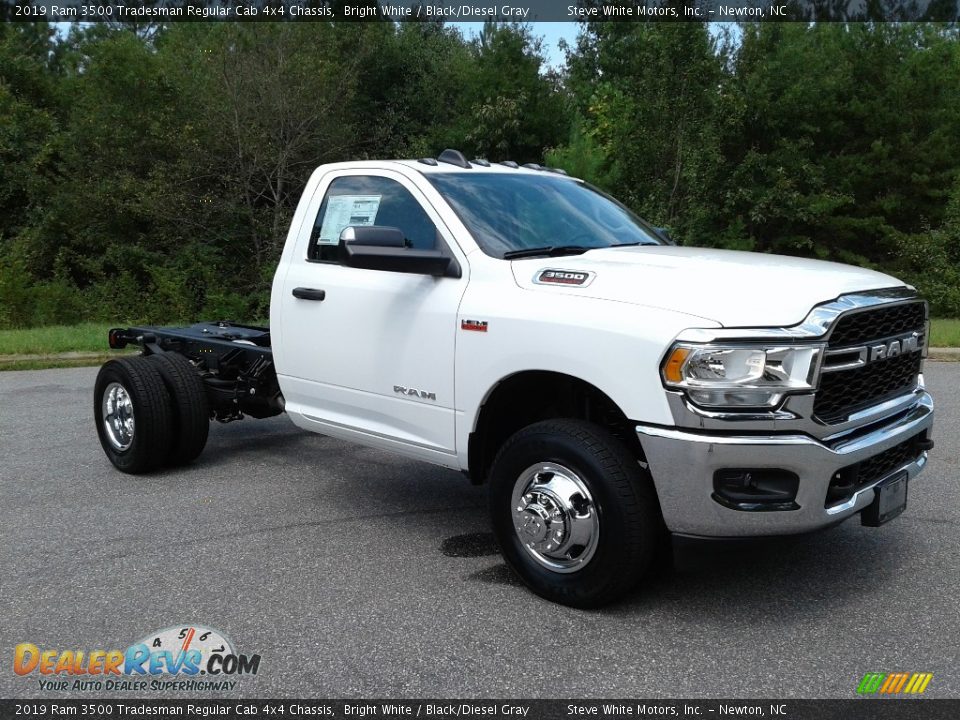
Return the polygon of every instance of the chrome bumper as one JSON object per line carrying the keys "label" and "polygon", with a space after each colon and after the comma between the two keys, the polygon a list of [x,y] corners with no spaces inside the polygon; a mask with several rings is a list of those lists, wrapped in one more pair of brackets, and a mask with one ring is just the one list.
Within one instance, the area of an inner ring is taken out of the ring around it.
{"label": "chrome bumper", "polygon": [[[851,433],[834,442],[819,440],[805,434],[786,434],[762,436],[706,433],[657,426],[637,425],[636,429],[654,481],[667,527],[676,533],[708,537],[721,537],[801,533],[832,525],[862,510],[871,503],[875,495],[874,487],[896,473],[906,471],[911,480],[924,468],[928,455],[925,451],[913,461],[860,488],[848,501],[828,508],[824,507],[829,482],[836,471],[874,456],[930,428],[933,421],[933,400],[927,392],[921,392],[910,410],[888,424],[876,427],[862,434]],[[714,471],[726,468],[778,468],[794,472],[800,479],[796,500],[799,509],[776,511],[742,511],[729,508],[712,499]]]}

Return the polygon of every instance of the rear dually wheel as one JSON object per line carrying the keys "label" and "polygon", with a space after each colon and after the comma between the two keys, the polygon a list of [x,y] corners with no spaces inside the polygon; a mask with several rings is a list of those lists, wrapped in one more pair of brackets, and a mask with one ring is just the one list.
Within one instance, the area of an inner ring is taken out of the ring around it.
{"label": "rear dually wheel", "polygon": [[183,356],[168,352],[163,352],[148,356],[147,361],[153,364],[159,371],[171,399],[173,414],[173,432],[170,451],[167,462],[172,466],[182,465],[190,462],[200,455],[206,444],[208,438],[210,421],[210,413],[208,400],[203,382],[194,366]]}
{"label": "rear dually wheel", "polygon": [[171,400],[159,371],[143,357],[111,359],[100,368],[95,385],[94,398],[94,414],[99,438],[105,454],[115,467],[125,473],[143,473],[157,469],[165,463],[171,446],[173,423],[173,412]]}

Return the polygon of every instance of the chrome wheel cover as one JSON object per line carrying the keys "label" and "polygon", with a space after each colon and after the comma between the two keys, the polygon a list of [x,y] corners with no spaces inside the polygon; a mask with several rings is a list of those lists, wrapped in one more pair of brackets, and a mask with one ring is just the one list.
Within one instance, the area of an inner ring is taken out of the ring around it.
{"label": "chrome wheel cover", "polygon": [[130,448],[133,441],[135,428],[132,399],[124,386],[116,382],[112,382],[106,387],[101,399],[101,410],[103,425],[108,442],[116,450],[122,452]]}
{"label": "chrome wheel cover", "polygon": [[589,489],[580,477],[569,469],[558,464],[544,462],[529,467],[518,477],[513,490],[511,511],[515,531],[522,547],[538,564],[554,572],[569,573],[582,569],[593,558],[599,539],[599,521],[597,509]]}

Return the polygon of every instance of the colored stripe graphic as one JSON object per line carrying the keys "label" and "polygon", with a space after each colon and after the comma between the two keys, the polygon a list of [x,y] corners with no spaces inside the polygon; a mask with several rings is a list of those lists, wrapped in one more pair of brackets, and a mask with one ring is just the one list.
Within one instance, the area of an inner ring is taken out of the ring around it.
{"label": "colored stripe graphic", "polygon": [[889,677],[887,682],[881,692],[889,694],[895,694],[900,692],[908,677],[908,673],[892,673]]}
{"label": "colored stripe graphic", "polygon": [[932,679],[933,675],[932,673],[924,673],[919,675],[922,677],[922,681],[919,681],[913,692],[916,693],[923,693]]}
{"label": "colored stripe graphic", "polygon": [[933,673],[913,673],[899,672],[897,673],[866,673],[855,691],[859,694],[872,694],[876,693],[889,695],[902,693],[909,694],[923,694],[933,677]]}
{"label": "colored stripe graphic", "polygon": [[895,673],[892,673],[887,675],[885,680],[879,691],[881,695],[888,693],[890,689],[895,683],[899,675]]}
{"label": "colored stripe graphic", "polygon": [[882,673],[866,673],[857,689],[857,693],[862,694],[871,694],[876,693],[887,674]]}
{"label": "colored stripe graphic", "polygon": [[913,692],[914,687],[919,685],[917,681],[922,675],[915,672],[911,677],[909,681],[903,691],[908,694]]}

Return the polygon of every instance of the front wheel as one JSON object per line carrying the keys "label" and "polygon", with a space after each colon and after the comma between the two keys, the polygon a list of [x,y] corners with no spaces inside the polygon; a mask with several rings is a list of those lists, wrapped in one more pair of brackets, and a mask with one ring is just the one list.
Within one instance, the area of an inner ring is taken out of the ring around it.
{"label": "front wheel", "polygon": [[651,479],[625,446],[602,427],[582,420],[564,419],[539,422],[517,432],[505,443],[494,462],[491,473],[490,496],[492,524],[505,559],[534,592],[554,602],[577,607],[594,607],[613,601],[634,588],[649,569],[665,532]]}

